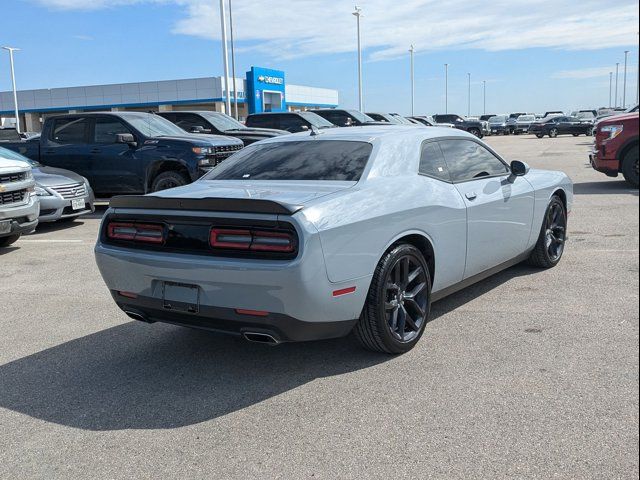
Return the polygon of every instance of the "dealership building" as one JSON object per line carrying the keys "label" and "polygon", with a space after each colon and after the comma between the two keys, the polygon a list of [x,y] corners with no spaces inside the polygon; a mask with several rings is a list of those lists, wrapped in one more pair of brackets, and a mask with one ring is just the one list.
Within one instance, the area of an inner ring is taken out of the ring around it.
{"label": "dealership building", "polygon": [[[21,130],[39,132],[45,117],[52,114],[106,111],[154,111],[209,110],[224,112],[226,91],[224,77],[208,77],[188,79],[45,89],[18,90],[18,102]],[[284,71],[255,67],[251,67],[244,78],[236,78],[236,95],[231,80],[229,88],[233,114],[233,103],[237,101],[239,118],[243,119],[250,113],[269,111],[290,111],[314,108],[332,108],[338,105],[338,91],[331,89],[287,84]],[[0,92],[0,119],[5,126],[15,125],[13,92]]]}

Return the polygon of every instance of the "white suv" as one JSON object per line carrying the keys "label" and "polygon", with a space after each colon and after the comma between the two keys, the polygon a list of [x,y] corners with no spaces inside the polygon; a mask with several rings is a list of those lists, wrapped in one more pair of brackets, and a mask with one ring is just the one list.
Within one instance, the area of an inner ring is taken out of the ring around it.
{"label": "white suv", "polygon": [[7,159],[0,157],[0,248],[13,244],[24,233],[31,233],[37,227],[39,212],[39,202],[35,193],[35,182],[29,165],[24,162]]}

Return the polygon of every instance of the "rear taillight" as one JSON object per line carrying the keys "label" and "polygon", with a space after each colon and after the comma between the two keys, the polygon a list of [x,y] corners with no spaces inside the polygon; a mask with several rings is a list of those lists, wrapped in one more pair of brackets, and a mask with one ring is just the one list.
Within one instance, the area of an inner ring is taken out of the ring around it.
{"label": "rear taillight", "polygon": [[159,224],[147,224],[131,222],[110,222],[107,227],[107,238],[115,240],[121,240],[157,244],[162,244],[165,240],[165,230],[163,225]]}
{"label": "rear taillight", "polygon": [[241,229],[212,228],[210,232],[210,247],[217,249],[226,249],[268,252],[291,253],[295,251],[296,245],[295,237],[293,233],[282,231],[275,231],[252,229]]}

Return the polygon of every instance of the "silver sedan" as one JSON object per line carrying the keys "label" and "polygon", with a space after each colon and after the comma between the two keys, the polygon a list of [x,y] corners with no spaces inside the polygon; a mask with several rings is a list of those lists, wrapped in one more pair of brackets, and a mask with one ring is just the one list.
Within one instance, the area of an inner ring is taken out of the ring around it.
{"label": "silver sedan", "polygon": [[95,251],[98,267],[117,305],[132,318],[151,323],[157,321],[241,335],[252,341],[274,343],[338,337],[352,332],[367,349],[400,354],[412,348],[424,332],[432,302],[523,260],[542,268],[554,267],[563,255],[568,214],[573,202],[572,182],[564,173],[531,169],[519,160],[509,163],[475,136],[451,128],[368,127],[308,132],[266,140],[243,149],[194,184],[145,196],[113,198],[104,218]]}

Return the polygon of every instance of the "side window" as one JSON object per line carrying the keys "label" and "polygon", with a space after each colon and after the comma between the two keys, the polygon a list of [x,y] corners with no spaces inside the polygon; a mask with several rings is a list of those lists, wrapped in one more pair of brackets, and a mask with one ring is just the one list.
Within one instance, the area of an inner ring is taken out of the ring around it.
{"label": "side window", "polygon": [[195,127],[199,126],[203,128],[208,128],[204,119],[194,114],[176,114],[175,124],[184,130],[189,132]]}
{"label": "side window", "polygon": [[303,119],[296,115],[290,115],[284,114],[286,115],[279,115],[280,119],[280,128],[287,131],[292,132],[298,132],[303,130],[303,126],[307,125]]}
{"label": "side window", "polygon": [[445,159],[440,147],[437,142],[425,142],[422,147],[419,169],[419,173],[442,180],[446,182],[451,182],[451,178],[449,172]]}
{"label": "side window", "polygon": [[488,150],[476,142],[469,140],[443,140],[438,142],[441,148],[453,182],[460,182],[490,176],[507,174],[509,170],[504,163]]}
{"label": "side window", "polygon": [[277,118],[273,115],[255,115],[247,117],[246,125],[251,127],[274,128],[280,128],[277,122]]}
{"label": "side window", "polygon": [[88,123],[86,118],[59,118],[54,121],[50,139],[58,143],[67,144],[81,144],[86,143],[86,135]]}
{"label": "side window", "polygon": [[328,112],[325,118],[332,123],[336,125],[344,127],[356,122],[351,121],[349,116],[341,112]]}
{"label": "side window", "polygon": [[94,141],[95,143],[104,144],[111,144],[116,143],[116,134],[127,134],[131,133],[129,129],[117,119],[105,117],[98,117],[95,122]]}

